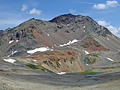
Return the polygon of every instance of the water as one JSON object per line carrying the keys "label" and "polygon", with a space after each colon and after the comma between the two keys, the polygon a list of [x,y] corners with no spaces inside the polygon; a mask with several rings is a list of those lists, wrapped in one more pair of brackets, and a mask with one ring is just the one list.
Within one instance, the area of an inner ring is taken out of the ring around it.
{"label": "water", "polygon": [[101,72],[94,72],[90,73],[79,73],[82,75],[98,75],[103,73]]}

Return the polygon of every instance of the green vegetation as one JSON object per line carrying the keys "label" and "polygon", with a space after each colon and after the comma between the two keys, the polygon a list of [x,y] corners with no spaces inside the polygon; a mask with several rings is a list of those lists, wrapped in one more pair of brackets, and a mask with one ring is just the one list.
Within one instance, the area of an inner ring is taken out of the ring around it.
{"label": "green vegetation", "polygon": [[103,73],[101,72],[95,72],[90,69],[88,70],[87,70],[83,72],[82,73],[82,74],[87,75],[95,75]]}
{"label": "green vegetation", "polygon": [[41,69],[42,71],[49,72],[53,72],[48,69],[44,67],[40,64],[38,64],[39,69]]}
{"label": "green vegetation", "polygon": [[98,54],[94,53],[90,54],[89,55],[89,56],[98,57],[99,57]]}
{"label": "green vegetation", "polygon": [[43,61],[43,63],[49,66],[56,68],[54,64],[50,61]]}
{"label": "green vegetation", "polygon": [[64,62],[68,61],[66,60],[68,59],[64,59]]}
{"label": "green vegetation", "polygon": [[53,72],[49,70],[44,67],[40,64],[36,65],[32,64],[27,64],[26,66],[32,69],[41,69],[42,71],[49,72]]}
{"label": "green vegetation", "polygon": [[71,57],[70,62],[72,65],[73,61],[75,61],[75,58],[73,57]]}
{"label": "green vegetation", "polygon": [[96,58],[88,57],[87,55],[86,59],[86,63],[89,64],[94,64],[96,62]]}
{"label": "green vegetation", "polygon": [[81,73],[97,73],[91,70],[87,70]]}
{"label": "green vegetation", "polygon": [[82,41],[83,43],[82,47],[83,46],[85,48],[89,47],[91,45],[95,45],[97,47],[102,46],[91,36],[89,36]]}
{"label": "green vegetation", "polygon": [[111,69],[120,68],[120,66],[115,66],[117,67],[112,66],[114,67],[101,67],[101,69]]}
{"label": "green vegetation", "polygon": [[61,65],[60,65],[59,61],[56,61],[56,64],[59,69]]}
{"label": "green vegetation", "polygon": [[36,65],[32,64],[29,64],[25,65],[32,69],[39,69]]}
{"label": "green vegetation", "polygon": [[72,52],[68,52],[67,51],[68,55],[72,55]]}

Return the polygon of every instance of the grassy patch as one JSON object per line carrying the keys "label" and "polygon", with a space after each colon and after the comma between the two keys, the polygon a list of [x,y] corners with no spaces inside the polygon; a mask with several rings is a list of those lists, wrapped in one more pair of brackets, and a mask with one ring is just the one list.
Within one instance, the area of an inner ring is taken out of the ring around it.
{"label": "grassy patch", "polygon": [[56,64],[59,69],[61,65],[60,65],[59,61],[56,61]]}
{"label": "grassy patch", "polygon": [[99,57],[98,54],[93,53],[88,55],[95,57]]}
{"label": "grassy patch", "polygon": [[46,72],[53,72],[49,70],[44,67],[40,64],[36,65],[32,64],[27,64],[26,66],[32,69],[39,69]]}
{"label": "grassy patch", "polygon": [[120,66],[115,66],[117,67],[103,67],[100,69],[111,69],[120,68]]}
{"label": "grassy patch", "polygon": [[38,68],[42,70],[43,71],[48,72],[52,72],[52,71],[44,67],[40,64],[38,64]]}
{"label": "grassy patch", "polygon": [[70,62],[72,65],[73,61],[75,61],[75,58],[73,57],[71,57]]}
{"label": "grassy patch", "polygon": [[94,64],[96,62],[96,58],[88,57],[87,55],[86,59],[86,63],[89,64]]}
{"label": "grassy patch", "polygon": [[54,64],[50,61],[43,61],[43,63],[49,66],[56,68]]}
{"label": "grassy patch", "polygon": [[86,70],[83,72],[81,73],[97,73],[91,70]]}
{"label": "grassy patch", "polygon": [[32,64],[29,64],[25,65],[32,69],[39,69],[36,65]]}

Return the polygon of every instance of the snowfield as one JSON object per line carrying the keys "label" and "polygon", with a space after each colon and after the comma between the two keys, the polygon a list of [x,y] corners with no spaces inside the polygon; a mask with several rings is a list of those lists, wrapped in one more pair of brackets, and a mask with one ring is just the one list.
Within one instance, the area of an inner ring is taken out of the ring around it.
{"label": "snowfield", "polygon": [[17,43],[19,40],[16,40]]}
{"label": "snowfield", "polygon": [[19,51],[11,51],[13,52],[9,55],[8,56],[9,58],[12,54],[13,55]]}
{"label": "snowfield", "polygon": [[83,26],[84,30],[86,27],[87,26]]}
{"label": "snowfield", "polygon": [[47,36],[50,36],[48,33]]}
{"label": "snowfield", "polygon": [[27,51],[27,53],[32,54],[36,53],[37,52],[44,52],[49,50],[53,51],[51,50],[54,50],[47,47],[42,47],[38,48],[35,48],[37,49]]}
{"label": "snowfield", "polygon": [[85,54],[91,54],[89,52],[85,50]]}
{"label": "snowfield", "polygon": [[15,40],[11,40],[10,42],[9,40],[9,44],[13,43],[14,41]]}
{"label": "snowfield", "polygon": [[15,63],[17,61],[13,59],[8,58],[10,59],[2,59],[6,62],[11,63]]}
{"label": "snowfield", "polygon": [[56,74],[62,75],[67,73],[65,72],[61,72],[59,73]]}
{"label": "snowfield", "polygon": [[61,47],[73,44],[79,41],[80,40],[75,39],[73,40],[68,42],[67,44],[59,45]]}
{"label": "snowfield", "polygon": [[108,60],[113,62],[114,60],[110,58],[107,58]]}

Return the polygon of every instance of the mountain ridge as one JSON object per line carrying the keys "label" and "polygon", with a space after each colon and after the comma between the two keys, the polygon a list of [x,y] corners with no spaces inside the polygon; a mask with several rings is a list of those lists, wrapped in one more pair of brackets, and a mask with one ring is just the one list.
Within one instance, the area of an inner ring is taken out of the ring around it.
{"label": "mountain ridge", "polygon": [[[105,39],[109,37],[113,39],[114,42],[116,42],[120,43],[114,38],[114,35],[106,28],[102,26],[98,25],[98,23],[88,16],[76,15],[69,14],[65,14],[56,17],[51,20],[47,21],[40,20],[33,18],[29,20],[24,22],[16,27],[3,31],[2,32],[0,38],[1,36],[0,43],[0,50],[1,48],[0,56],[6,56],[10,54],[14,51],[19,51],[16,53],[21,53],[17,55],[21,55],[22,52],[24,54],[21,56],[26,56],[28,55],[27,50],[30,50],[41,47],[47,47],[56,49],[65,48],[67,47],[59,47],[60,45],[65,44],[73,40],[78,40],[78,42],[76,42],[76,45],[79,49],[84,48],[78,43],[86,37],[90,35],[94,37],[101,45],[108,49],[112,49],[111,48],[111,46],[108,48],[108,43],[104,45],[103,41],[100,39],[104,38],[106,38]],[[118,48],[118,45],[115,43],[117,45],[113,45]],[[68,44],[67,48],[70,48]],[[9,42],[14,41],[11,43]],[[118,39],[119,41],[119,38]]]}

